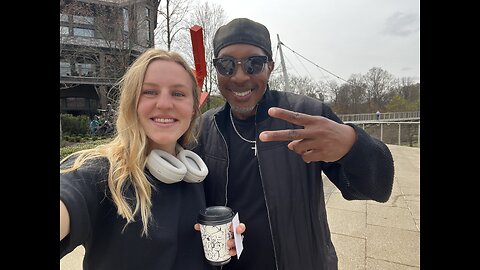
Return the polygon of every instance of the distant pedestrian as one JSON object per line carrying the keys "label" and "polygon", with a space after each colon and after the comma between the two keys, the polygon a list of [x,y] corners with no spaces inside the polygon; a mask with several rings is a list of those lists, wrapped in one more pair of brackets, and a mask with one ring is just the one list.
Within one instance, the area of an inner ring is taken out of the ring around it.
{"label": "distant pedestrian", "polygon": [[376,119],[379,120],[380,118],[380,111],[377,110],[376,115]]}
{"label": "distant pedestrian", "polygon": [[117,113],[115,109],[114,110],[112,106],[109,102],[107,105],[106,113],[105,111],[105,117],[106,121],[107,121],[113,124],[116,120],[116,115]]}
{"label": "distant pedestrian", "polygon": [[97,115],[95,115],[91,121],[89,125],[90,130],[91,134],[91,135],[95,135],[100,124],[100,121]]}

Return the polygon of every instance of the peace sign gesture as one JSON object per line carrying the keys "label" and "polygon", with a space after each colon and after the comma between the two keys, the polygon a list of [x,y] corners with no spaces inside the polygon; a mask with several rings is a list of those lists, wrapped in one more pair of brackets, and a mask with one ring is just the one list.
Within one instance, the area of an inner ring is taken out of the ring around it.
{"label": "peace sign gesture", "polygon": [[356,139],[356,134],[353,128],[347,125],[338,123],[325,117],[319,116],[313,116],[276,107],[273,107],[268,110],[268,114],[272,117],[284,120],[299,126],[303,126],[303,129],[292,129],[260,132],[259,139],[264,142],[275,141],[292,141],[288,144],[288,148],[300,155],[305,162],[320,161],[333,162],[338,160],[344,156],[350,150]]}

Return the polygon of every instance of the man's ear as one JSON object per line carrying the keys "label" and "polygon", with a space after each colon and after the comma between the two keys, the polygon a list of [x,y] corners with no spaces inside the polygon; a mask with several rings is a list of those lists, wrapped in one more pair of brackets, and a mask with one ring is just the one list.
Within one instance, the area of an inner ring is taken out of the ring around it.
{"label": "man's ear", "polygon": [[269,61],[268,63],[267,61],[268,74],[270,75],[271,73],[274,69],[274,61]]}

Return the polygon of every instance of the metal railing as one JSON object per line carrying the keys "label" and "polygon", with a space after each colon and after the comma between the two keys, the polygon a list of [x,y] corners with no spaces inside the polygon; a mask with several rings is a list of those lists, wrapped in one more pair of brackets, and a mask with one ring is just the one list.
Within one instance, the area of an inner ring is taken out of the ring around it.
{"label": "metal railing", "polygon": [[366,131],[370,135],[378,139],[387,144],[394,144],[398,145],[416,147],[420,147],[420,121],[410,121],[412,122],[404,121],[387,122],[383,121],[367,121],[360,123],[347,122],[344,123],[352,123],[360,127]]}
{"label": "metal railing", "polygon": [[343,122],[358,123],[369,121],[420,121],[420,111],[411,111],[409,112],[394,112],[380,113],[377,119],[376,113],[354,114],[337,114]]}
{"label": "metal railing", "polygon": [[338,114],[339,118],[345,123],[355,124],[363,129],[370,135],[382,141],[387,144],[393,144],[416,147],[420,147],[420,111],[411,111],[409,112],[391,112],[376,114],[377,113],[354,114]]}

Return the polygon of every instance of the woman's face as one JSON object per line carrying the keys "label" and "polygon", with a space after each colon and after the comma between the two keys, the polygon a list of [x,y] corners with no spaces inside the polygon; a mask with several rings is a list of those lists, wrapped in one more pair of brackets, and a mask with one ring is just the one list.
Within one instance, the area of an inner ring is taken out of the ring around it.
{"label": "woman's face", "polygon": [[174,155],[176,142],[189,128],[194,112],[193,84],[189,75],[185,69],[179,64],[173,61],[161,60],[154,60],[149,65],[146,71],[138,103],[138,107],[137,111],[140,123],[144,129],[151,145],[152,149],[160,149],[168,152]]}

